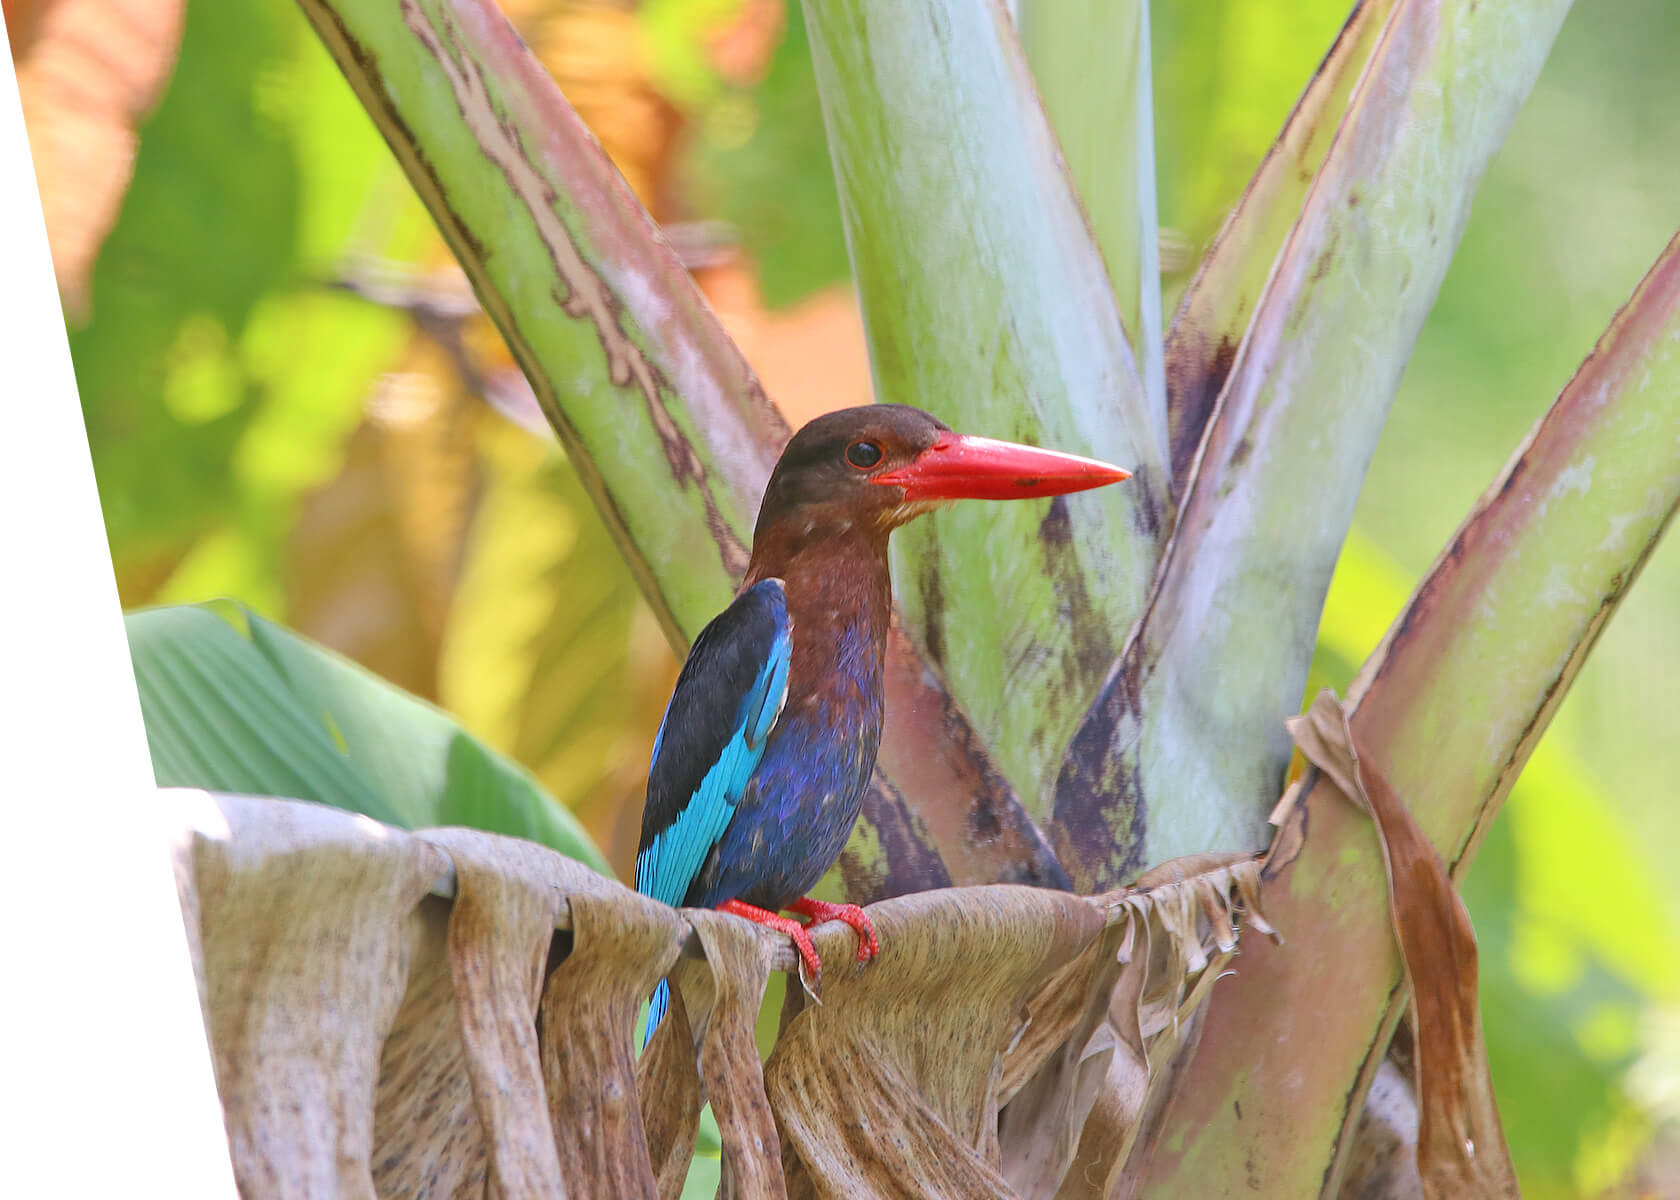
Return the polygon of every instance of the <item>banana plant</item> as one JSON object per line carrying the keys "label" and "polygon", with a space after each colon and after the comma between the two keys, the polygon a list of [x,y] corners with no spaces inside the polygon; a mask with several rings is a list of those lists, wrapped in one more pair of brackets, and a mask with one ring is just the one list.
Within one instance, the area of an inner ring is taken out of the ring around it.
{"label": "banana plant", "polygon": [[[1163,318],[1155,209],[1148,3],[805,0],[804,11],[878,399],[925,407],[954,425],[1118,461],[1136,472],[1130,486],[1038,504],[937,514],[895,546],[898,618],[889,650],[887,731],[864,817],[830,886],[858,902],[961,883],[1026,882],[1102,893],[1178,856],[1268,849],[1269,917],[1287,939],[1191,1015],[1178,1069],[1158,1071],[1125,1139],[1080,1141],[1068,1177],[1099,1194],[1215,1194],[1336,1195],[1348,1171],[1362,1104],[1399,1020],[1402,976],[1418,1001],[1418,1175],[1435,1196],[1469,1180],[1496,1194],[1515,1191],[1476,1051],[1479,1035],[1445,1039],[1422,1001],[1475,979],[1415,955],[1416,922],[1453,911],[1447,882],[1414,911],[1391,864],[1402,845],[1442,881],[1462,872],[1587,651],[1679,504],[1680,247],[1671,244],[1594,353],[1439,560],[1340,710],[1353,770],[1312,767],[1279,806],[1323,599],[1397,384],[1462,234],[1478,181],[1543,65],[1569,0],[1360,0],[1169,320]],[[299,0],[471,279],[676,648],[725,603],[744,569],[752,511],[788,429],[668,246],[577,115],[490,0]],[[1343,983],[1354,990],[1324,1045],[1314,1003]],[[1280,1095],[1281,1054],[1312,1086]]]}

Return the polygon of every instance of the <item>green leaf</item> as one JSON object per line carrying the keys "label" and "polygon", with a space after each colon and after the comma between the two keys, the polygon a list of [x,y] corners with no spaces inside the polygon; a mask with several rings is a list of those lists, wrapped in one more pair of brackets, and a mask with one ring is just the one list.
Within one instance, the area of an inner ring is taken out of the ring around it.
{"label": "green leaf", "polygon": [[1155,129],[1151,59],[1150,5],[1147,0],[1020,0],[1015,16],[1037,89],[1100,250],[1137,360],[1151,411],[1166,411],[1166,390],[1162,359],[1163,332],[1155,160]]}
{"label": "green leaf", "polygon": [[721,1181],[721,1157],[716,1153],[705,1153],[697,1152],[692,1160],[681,1195],[682,1200],[708,1200],[718,1194]]}
{"label": "green leaf", "polygon": [[547,796],[527,773],[465,734],[449,717],[346,660],[234,604],[146,609],[127,617],[128,634],[158,785],[298,798],[332,805],[403,827],[465,825],[537,841],[609,875],[611,871],[575,820]]}
{"label": "green leaf", "polygon": [[[256,396],[237,361],[236,345],[256,303],[291,262],[297,222],[297,170],[281,126],[261,107],[254,82],[285,59],[285,38],[271,6],[189,5],[178,65],[159,107],[141,130],[135,174],[115,225],[99,254],[91,286],[92,318],[84,328],[72,330],[71,343],[108,529],[117,551],[146,548],[201,531],[220,509],[225,465],[254,412]],[[159,473],[158,462],[169,461],[174,469]]]}
{"label": "green leaf", "polygon": [[937,0],[837,0],[804,4],[855,274],[862,301],[878,401],[917,404],[964,432],[1008,438],[1094,455],[1137,472],[1123,485],[1045,502],[959,505],[908,527],[894,538],[898,590],[908,624],[1030,808],[1139,611],[1155,566],[1165,519],[1165,410],[1152,408],[1137,373],[1100,254],[1065,172],[1011,23],[1001,5]]}
{"label": "green leaf", "polygon": [[[1531,787],[1533,763],[1512,795],[1506,818],[1494,824],[1461,888],[1475,919],[1480,961],[1480,992],[1489,1063],[1505,1132],[1526,1198],[1579,1196],[1575,1171],[1582,1146],[1605,1133],[1625,1101],[1617,1082],[1628,1057],[1607,1058],[1589,1053],[1573,1030],[1598,1010],[1631,1004],[1638,996],[1592,953],[1573,956],[1568,979],[1535,980],[1523,960],[1534,955],[1523,946],[1548,933],[1521,902],[1519,893],[1535,866],[1520,846],[1522,824],[1549,801],[1544,788]],[[1586,868],[1570,873],[1575,880],[1592,879],[1594,885],[1569,889],[1576,898],[1587,899],[1605,877]]]}
{"label": "green leaf", "polygon": [[[1568,1],[1508,2],[1470,6],[1396,5],[1244,333],[1197,456],[1149,608],[1074,741],[1056,784],[1052,843],[1079,888],[1100,889],[1120,883],[1147,863],[1212,848],[1261,847],[1268,838],[1265,816],[1279,793],[1291,750],[1283,721],[1298,711],[1325,592],[1398,381],[1463,230],[1476,184],[1527,94],[1568,8]],[[1239,241],[1250,234],[1240,220],[1224,236]]]}

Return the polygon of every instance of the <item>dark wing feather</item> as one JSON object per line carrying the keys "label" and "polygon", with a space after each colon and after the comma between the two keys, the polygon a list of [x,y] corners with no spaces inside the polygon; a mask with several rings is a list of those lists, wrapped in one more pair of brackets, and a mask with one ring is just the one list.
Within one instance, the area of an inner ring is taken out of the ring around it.
{"label": "dark wing feather", "polygon": [[781,580],[768,579],[746,590],[699,634],[682,669],[655,742],[636,866],[636,890],[671,905],[680,904],[705,860],[726,829],[749,779],[757,767],[786,696],[791,647],[791,629]]}

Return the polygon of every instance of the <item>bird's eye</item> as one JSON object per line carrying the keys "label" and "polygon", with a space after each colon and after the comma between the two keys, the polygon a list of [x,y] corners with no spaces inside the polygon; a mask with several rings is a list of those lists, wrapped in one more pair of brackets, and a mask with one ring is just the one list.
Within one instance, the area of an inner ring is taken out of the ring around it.
{"label": "bird's eye", "polygon": [[866,470],[878,464],[883,456],[879,446],[870,441],[859,441],[850,445],[845,452],[846,459],[855,468]]}

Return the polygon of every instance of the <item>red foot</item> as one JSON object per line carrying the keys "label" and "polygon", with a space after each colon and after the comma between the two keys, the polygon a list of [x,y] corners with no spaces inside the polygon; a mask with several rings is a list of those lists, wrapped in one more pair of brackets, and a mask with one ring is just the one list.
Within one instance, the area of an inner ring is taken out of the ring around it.
{"label": "red foot", "polygon": [[804,974],[808,976],[809,986],[813,991],[820,986],[821,963],[808,932],[799,922],[737,900],[729,900],[718,906],[718,910],[741,917],[785,934],[792,939],[800,956]]}
{"label": "red foot", "polygon": [[870,961],[879,953],[879,941],[871,923],[860,907],[853,904],[835,904],[802,897],[790,903],[787,910],[809,917],[813,926],[828,920],[839,920],[851,926],[858,934],[859,942],[856,961],[863,963]]}

